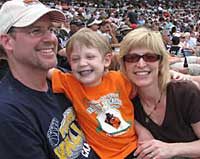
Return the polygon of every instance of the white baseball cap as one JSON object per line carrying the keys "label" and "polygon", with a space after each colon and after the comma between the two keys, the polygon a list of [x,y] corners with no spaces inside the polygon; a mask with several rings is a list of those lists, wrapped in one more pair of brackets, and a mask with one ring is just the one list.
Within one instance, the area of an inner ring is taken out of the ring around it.
{"label": "white baseball cap", "polygon": [[87,26],[90,27],[93,25],[98,25],[102,23],[102,20],[98,20],[92,17],[92,18],[89,19],[87,23]]}
{"label": "white baseball cap", "polygon": [[28,26],[32,24],[44,15],[47,14],[50,16],[50,20],[53,22],[64,22],[65,20],[65,15],[60,11],[56,9],[51,9],[46,6],[37,0],[10,0],[12,1],[8,1],[3,4],[0,11],[0,34],[7,33],[11,27],[24,27]]}

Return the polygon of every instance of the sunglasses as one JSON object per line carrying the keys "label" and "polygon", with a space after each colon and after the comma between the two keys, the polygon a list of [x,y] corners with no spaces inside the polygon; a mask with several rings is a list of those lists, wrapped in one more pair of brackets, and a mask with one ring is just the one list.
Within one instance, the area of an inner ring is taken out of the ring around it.
{"label": "sunglasses", "polygon": [[141,58],[146,62],[155,62],[161,59],[162,57],[163,56],[156,54],[148,53],[143,55],[133,54],[128,54],[124,56],[123,55],[123,60],[124,62],[133,63],[137,63]]}

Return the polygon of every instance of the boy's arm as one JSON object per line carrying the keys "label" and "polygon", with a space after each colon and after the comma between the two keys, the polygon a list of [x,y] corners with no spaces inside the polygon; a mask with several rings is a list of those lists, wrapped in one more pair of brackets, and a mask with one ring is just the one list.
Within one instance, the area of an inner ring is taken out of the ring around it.
{"label": "boy's arm", "polygon": [[153,139],[154,139],[154,138],[149,130],[144,127],[138,122],[135,120],[135,127],[136,133],[138,137],[138,142],[139,144],[145,142],[143,141],[147,141]]}
{"label": "boy's arm", "polygon": [[47,78],[50,80],[52,80],[53,72],[53,71],[57,69],[53,68],[51,70],[50,68],[47,74]]}

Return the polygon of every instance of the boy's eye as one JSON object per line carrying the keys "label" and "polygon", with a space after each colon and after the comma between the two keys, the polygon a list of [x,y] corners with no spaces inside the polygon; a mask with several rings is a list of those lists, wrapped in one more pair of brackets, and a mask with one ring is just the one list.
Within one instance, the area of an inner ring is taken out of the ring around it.
{"label": "boy's eye", "polygon": [[94,59],[96,57],[94,56],[87,56],[88,59]]}
{"label": "boy's eye", "polygon": [[79,60],[79,58],[78,57],[74,57],[70,59],[72,60],[71,61],[75,62]]}

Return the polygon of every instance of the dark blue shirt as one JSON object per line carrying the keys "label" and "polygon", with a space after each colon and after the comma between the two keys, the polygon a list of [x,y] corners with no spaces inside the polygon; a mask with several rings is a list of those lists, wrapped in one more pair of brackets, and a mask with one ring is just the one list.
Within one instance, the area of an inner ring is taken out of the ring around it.
{"label": "dark blue shirt", "polygon": [[63,95],[59,94],[56,95],[52,93],[51,89],[47,92],[42,92],[33,90],[27,87],[14,78],[10,72],[0,81],[0,154],[1,158],[10,159],[55,159],[63,157],[64,158],[72,157],[75,158],[80,154],[82,148],[83,142],[83,134],[79,126],[76,121],[74,113],[70,103]]}

